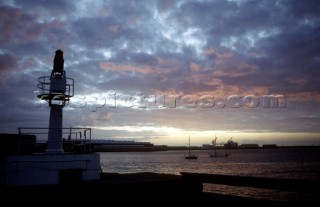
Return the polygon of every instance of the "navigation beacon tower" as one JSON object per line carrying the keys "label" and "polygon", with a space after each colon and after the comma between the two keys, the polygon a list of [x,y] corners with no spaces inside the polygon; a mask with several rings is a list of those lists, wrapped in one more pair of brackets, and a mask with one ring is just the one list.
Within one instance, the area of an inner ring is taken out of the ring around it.
{"label": "navigation beacon tower", "polygon": [[[74,94],[74,80],[65,76],[63,53],[60,49],[55,52],[53,68],[50,76],[43,76],[38,78],[38,87],[41,91],[37,97],[48,102],[50,108],[50,112],[47,147],[45,153],[20,154],[14,155],[10,155],[6,157],[6,175],[3,181],[5,185],[11,186],[26,185],[45,185],[70,183],[80,183],[91,180],[99,180],[101,171],[100,164],[100,155],[86,150],[80,152],[75,150],[64,153],[63,146],[63,128],[63,113],[63,108]],[[70,141],[74,141],[82,146],[85,141],[71,139],[72,130],[77,129],[84,129],[90,131],[90,142],[91,140],[91,129],[81,128],[69,128]],[[29,128],[19,128],[19,134],[23,134],[20,130]],[[33,129],[48,129],[46,128],[30,128]],[[42,132],[37,134],[44,134]]]}
{"label": "navigation beacon tower", "polygon": [[48,102],[50,109],[49,129],[46,153],[52,154],[56,154],[63,153],[62,139],[63,117],[63,108],[73,95],[74,93],[74,79],[66,77],[66,73],[64,70],[64,62],[63,53],[60,49],[55,52],[54,62],[53,65],[53,69],[50,76],[44,76],[39,78],[38,88],[41,90],[41,94],[37,97]]}

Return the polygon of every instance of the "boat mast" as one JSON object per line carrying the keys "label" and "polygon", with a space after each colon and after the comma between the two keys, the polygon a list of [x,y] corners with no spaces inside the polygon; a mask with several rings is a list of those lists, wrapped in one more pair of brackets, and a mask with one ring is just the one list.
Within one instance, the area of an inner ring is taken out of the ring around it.
{"label": "boat mast", "polygon": [[214,146],[214,150],[216,156],[216,145],[217,137],[215,132],[214,144],[213,142]]}
{"label": "boat mast", "polygon": [[191,155],[190,150],[190,133],[189,136],[189,157]]}

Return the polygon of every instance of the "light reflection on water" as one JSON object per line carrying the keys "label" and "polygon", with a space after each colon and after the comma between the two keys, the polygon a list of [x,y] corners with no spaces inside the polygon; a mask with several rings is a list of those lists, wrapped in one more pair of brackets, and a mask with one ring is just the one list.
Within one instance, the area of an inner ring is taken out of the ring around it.
{"label": "light reflection on water", "polygon": [[[101,167],[103,172],[120,173],[129,173],[148,172],[174,174],[178,175],[182,172],[209,173],[214,174],[237,175],[263,177],[285,178],[315,180],[320,180],[320,148],[280,148],[276,149],[245,149],[229,150],[232,156],[215,158],[209,157],[207,150],[192,151],[198,156],[198,160],[188,160],[183,157],[188,153],[185,151],[169,151],[147,152],[108,152],[100,153],[101,157]],[[238,187],[214,184],[208,184],[204,183],[204,192],[211,192],[248,197],[260,198],[272,200],[294,200],[302,195],[295,193],[264,189],[258,189],[246,187]]]}
{"label": "light reflection on water", "polygon": [[188,160],[183,157],[188,153],[185,151],[169,151],[147,152],[106,152],[100,153],[101,157],[101,167],[104,172],[121,173],[151,172],[158,173],[179,174],[183,171],[185,172],[208,173],[216,174],[237,175],[265,177],[288,178],[306,179],[310,180],[319,179],[320,169],[320,148],[284,148],[282,149],[245,149],[229,150],[231,157],[221,157],[217,158],[209,157],[207,150],[196,150],[192,152],[198,156],[198,160]]}

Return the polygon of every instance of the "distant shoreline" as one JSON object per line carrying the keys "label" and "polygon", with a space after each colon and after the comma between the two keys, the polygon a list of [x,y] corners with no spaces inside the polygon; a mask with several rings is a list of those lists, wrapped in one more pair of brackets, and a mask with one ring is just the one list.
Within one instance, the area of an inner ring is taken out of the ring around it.
{"label": "distant shoreline", "polygon": [[[189,150],[189,148],[190,147],[183,146],[168,146],[164,147],[164,146],[157,148],[155,145],[155,148],[124,148],[120,147],[118,148],[111,148],[113,149],[108,148],[102,149],[104,148],[97,149],[93,149],[94,152],[146,152],[165,151],[184,151]],[[221,147],[213,148],[214,147],[209,148],[205,148],[197,146],[193,146],[191,147],[190,148],[190,150],[214,150],[212,149],[221,150],[239,150],[258,149],[274,149],[293,148],[320,148],[320,146],[285,146],[267,147],[260,147],[262,146],[256,147],[251,147],[225,148]]]}

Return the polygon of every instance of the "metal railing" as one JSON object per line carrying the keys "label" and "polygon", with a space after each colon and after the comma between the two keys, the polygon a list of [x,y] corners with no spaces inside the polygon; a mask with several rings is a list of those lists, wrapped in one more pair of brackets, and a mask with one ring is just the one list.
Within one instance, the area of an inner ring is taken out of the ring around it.
{"label": "metal railing", "polygon": [[[38,82],[37,87],[41,90],[41,94],[45,95],[46,94],[50,94],[50,86],[51,80],[50,82],[51,76],[43,76],[38,78]],[[74,79],[66,77],[65,77],[67,82],[66,85],[66,90],[64,94],[65,95],[69,97],[73,97],[74,95]]]}
{"label": "metal railing", "polygon": [[[64,150],[68,152],[87,153],[91,153],[92,144],[91,140],[92,132],[91,128],[74,127],[71,127],[67,128],[58,128],[62,130],[62,142]],[[47,141],[48,133],[50,128],[38,127],[37,128],[33,127],[20,127],[18,128],[18,132],[20,139],[18,139],[21,140],[22,135],[35,135],[36,137],[36,143],[46,143]],[[20,148],[22,143],[19,141],[17,147],[18,151],[18,155],[20,150]]]}

